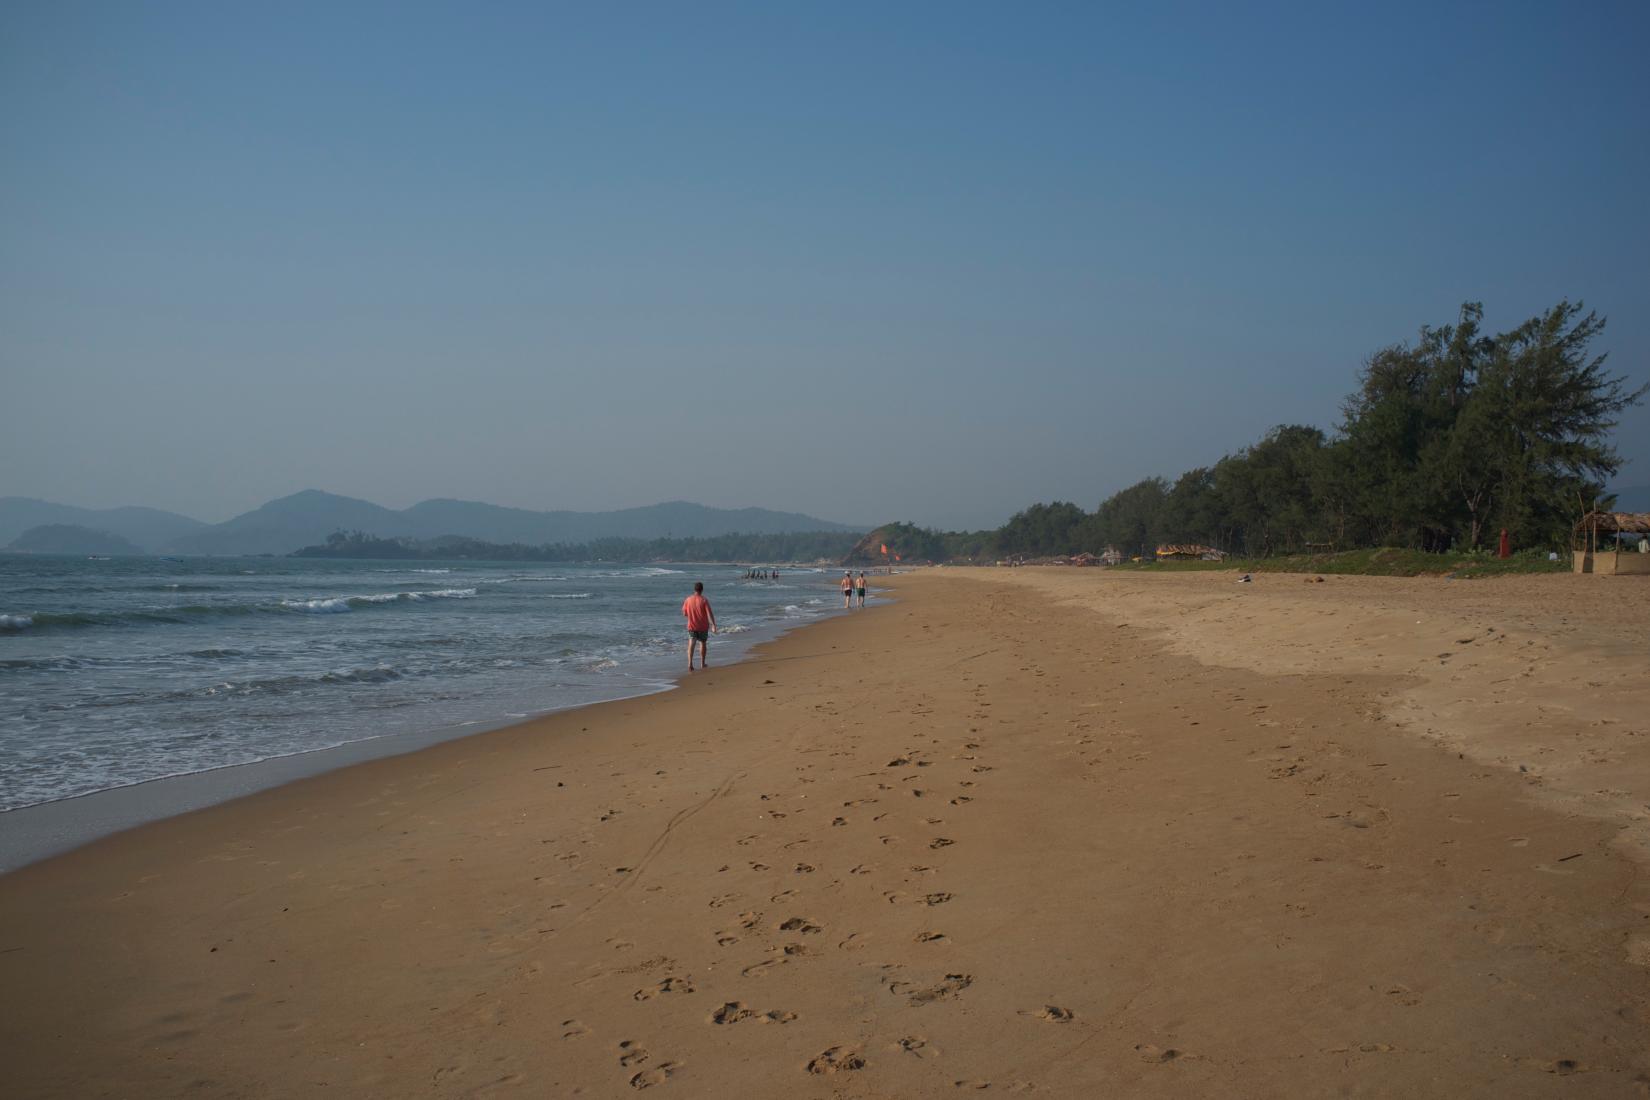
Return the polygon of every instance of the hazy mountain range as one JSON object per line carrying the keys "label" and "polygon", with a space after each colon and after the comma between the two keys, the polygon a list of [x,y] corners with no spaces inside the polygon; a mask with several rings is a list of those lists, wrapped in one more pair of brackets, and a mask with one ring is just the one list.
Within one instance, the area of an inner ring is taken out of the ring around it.
{"label": "hazy mountain range", "polygon": [[[306,489],[213,526],[175,513],[145,508],[85,509],[22,497],[0,498],[0,546],[8,546],[39,527],[71,527],[120,537],[146,552],[183,555],[285,554],[323,541],[335,530],[360,531],[380,537],[408,536],[425,539],[455,534],[497,543],[581,543],[604,537],[709,537],[731,533],[770,534],[811,531],[852,531],[861,529],[801,514],[751,508],[731,510],[675,501],[611,512],[535,511],[460,500],[428,500],[398,512],[367,501]],[[89,548],[61,552],[105,552]],[[13,549],[25,549],[37,536]]]}

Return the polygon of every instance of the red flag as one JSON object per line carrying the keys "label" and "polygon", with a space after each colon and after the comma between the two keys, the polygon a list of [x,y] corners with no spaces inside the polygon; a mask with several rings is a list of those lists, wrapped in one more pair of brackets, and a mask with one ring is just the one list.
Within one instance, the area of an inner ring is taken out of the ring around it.
{"label": "red flag", "polygon": [[885,543],[881,545],[880,550],[883,556],[887,556],[889,552],[887,547]]}
{"label": "red flag", "polygon": [[900,555],[896,553],[894,556],[895,560],[898,561],[902,560]]}

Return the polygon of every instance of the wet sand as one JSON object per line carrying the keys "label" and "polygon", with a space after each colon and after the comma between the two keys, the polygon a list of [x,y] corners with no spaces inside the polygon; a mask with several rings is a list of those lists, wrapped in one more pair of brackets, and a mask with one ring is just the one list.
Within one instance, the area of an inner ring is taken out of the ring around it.
{"label": "wet sand", "polygon": [[22,1096],[625,1096],[947,1096],[974,1089],[1059,1096],[1632,1096],[1650,1092],[1650,879],[1641,870],[1650,585],[1630,578],[1523,578],[1470,583],[1266,577],[1238,588],[1229,573],[1157,577],[1033,569],[931,572],[894,580],[901,602],[806,628],[668,694],[602,705],[346,769],[133,831],[0,878],[0,976],[8,993],[0,1032],[12,1088]]}

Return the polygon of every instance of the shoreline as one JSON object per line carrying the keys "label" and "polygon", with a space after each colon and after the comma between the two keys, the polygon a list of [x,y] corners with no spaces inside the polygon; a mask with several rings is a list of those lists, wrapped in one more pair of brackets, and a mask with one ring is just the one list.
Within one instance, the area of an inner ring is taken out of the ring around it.
{"label": "shoreline", "polygon": [[[308,750],[116,786],[0,812],[0,876],[126,830],[211,807],[308,778],[380,759],[415,753],[435,745],[479,735],[586,708],[671,692],[680,687],[685,674],[665,669],[666,657],[622,675],[633,681],[630,690],[541,709],[526,715],[400,730]],[[728,636],[719,645],[736,653],[728,663],[737,665],[762,645],[844,613],[841,608],[828,608],[812,619],[759,625]]]}
{"label": "shoreline", "polygon": [[0,1018],[18,1089],[30,1095],[286,1096],[325,1089],[353,1096],[616,1095],[658,1086],[664,1095],[952,1096],[961,1088],[1077,1096],[1295,1095],[1618,1096],[1650,1078],[1642,1031],[1650,1021],[1650,885],[1610,822],[1530,798],[1527,776],[1470,758],[1380,718],[1402,677],[1322,667],[1267,671],[1201,662],[1162,636],[1162,609],[1185,611],[1184,629],[1246,644],[1251,656],[1318,662],[1332,651],[1292,645],[1321,624],[1368,616],[1369,594],[1323,586],[1312,618],[1280,587],[1244,586],[1236,604],[1191,609],[1177,589],[1097,590],[1092,608],[1000,578],[933,571],[898,578],[895,603],[793,632],[667,693],[588,707],[336,771],[104,839],[0,878],[0,978],[28,1010]]}

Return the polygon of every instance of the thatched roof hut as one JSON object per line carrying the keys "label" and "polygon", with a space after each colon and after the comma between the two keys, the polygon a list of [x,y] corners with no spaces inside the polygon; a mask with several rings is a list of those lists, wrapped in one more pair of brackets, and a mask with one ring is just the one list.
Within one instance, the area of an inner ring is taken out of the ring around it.
{"label": "thatched roof hut", "polygon": [[1590,512],[1576,524],[1575,530],[1579,541],[1591,534],[1595,540],[1600,536],[1607,537],[1617,534],[1629,534],[1650,535],[1650,513],[1602,512]]}
{"label": "thatched roof hut", "polygon": [[1650,554],[1639,553],[1637,544],[1650,546],[1650,513],[1590,512],[1574,526],[1573,571],[1580,573],[1623,574],[1650,574]]}

